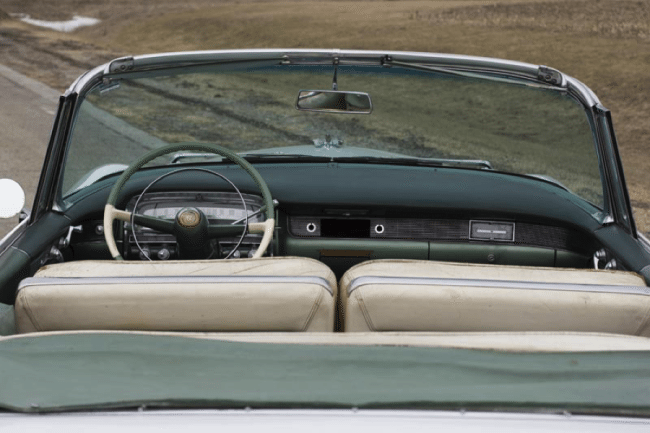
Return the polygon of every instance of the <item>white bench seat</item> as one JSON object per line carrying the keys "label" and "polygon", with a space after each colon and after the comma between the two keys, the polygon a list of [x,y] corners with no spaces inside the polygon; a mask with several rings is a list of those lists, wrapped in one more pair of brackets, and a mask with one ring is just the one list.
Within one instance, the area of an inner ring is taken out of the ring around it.
{"label": "white bench seat", "polygon": [[109,261],[78,261],[47,266],[38,271],[34,277],[23,280],[18,289],[15,307],[16,332],[20,333],[40,331],[75,330],[136,330],[159,331],[285,331],[333,332],[337,291],[336,279],[332,271],[322,263],[311,259],[291,257],[201,261],[141,262]]}
{"label": "white bench seat", "polygon": [[639,275],[630,272],[574,269],[528,267],[403,260],[378,260],[365,262],[347,270],[340,282],[340,319],[346,332],[388,331],[480,332],[539,331],[596,332],[633,335],[650,336],[650,290]]}

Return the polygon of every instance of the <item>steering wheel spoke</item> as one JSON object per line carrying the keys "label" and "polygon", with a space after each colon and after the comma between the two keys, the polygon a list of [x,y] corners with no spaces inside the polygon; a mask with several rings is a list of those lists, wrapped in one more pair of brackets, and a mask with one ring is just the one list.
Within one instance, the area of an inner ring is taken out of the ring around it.
{"label": "steering wheel spoke", "polygon": [[111,211],[113,220],[114,219],[115,219],[126,222],[130,222],[132,214],[130,212],[112,208]]}
{"label": "steering wheel spoke", "polygon": [[266,221],[262,222],[248,223],[248,232],[252,234],[265,234],[268,230],[274,231],[274,219],[267,219]]}
{"label": "steering wheel spoke", "polygon": [[243,224],[210,224],[208,227],[208,236],[211,238],[228,237],[232,237],[237,236],[242,234],[242,231],[246,230],[246,226]]}
{"label": "steering wheel spoke", "polygon": [[142,226],[159,231],[164,233],[173,234],[174,232],[174,222],[154,217],[138,214],[134,214],[132,218],[134,223],[138,225]]}

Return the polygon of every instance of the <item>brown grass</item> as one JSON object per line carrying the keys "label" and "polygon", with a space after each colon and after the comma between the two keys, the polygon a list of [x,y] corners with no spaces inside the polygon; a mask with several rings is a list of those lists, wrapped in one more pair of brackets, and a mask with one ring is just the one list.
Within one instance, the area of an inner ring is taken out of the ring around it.
{"label": "brown grass", "polygon": [[109,0],[91,3],[80,0],[62,0],[48,10],[42,0],[7,0],[2,9],[11,12],[21,11],[60,14],[62,10],[99,17],[104,20],[99,26],[78,30],[74,38],[125,54],[135,54],[160,51],[260,47],[307,47],[427,51],[489,56],[549,65],[576,77],[590,86],[613,113],[637,223],[645,232],[650,231],[650,178],[645,174],[650,161],[647,145],[650,141],[650,82],[647,71],[650,64],[650,0],[528,1],[495,0],[491,1],[452,0],[426,1],[324,1],[306,0],[284,1],[223,1],[195,0],[179,3],[174,0]]}

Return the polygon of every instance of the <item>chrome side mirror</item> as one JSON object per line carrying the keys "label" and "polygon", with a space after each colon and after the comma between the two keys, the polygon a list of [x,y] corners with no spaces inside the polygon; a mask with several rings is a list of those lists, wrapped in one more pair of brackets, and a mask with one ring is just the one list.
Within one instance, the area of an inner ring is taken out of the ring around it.
{"label": "chrome side mirror", "polygon": [[0,218],[6,219],[11,218],[18,214],[23,209],[25,202],[25,193],[18,183],[10,179],[0,179]]}

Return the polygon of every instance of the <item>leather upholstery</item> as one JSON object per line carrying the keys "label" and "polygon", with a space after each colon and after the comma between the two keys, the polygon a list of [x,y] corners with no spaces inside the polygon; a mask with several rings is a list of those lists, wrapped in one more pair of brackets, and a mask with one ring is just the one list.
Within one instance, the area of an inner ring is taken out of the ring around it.
{"label": "leather upholstery", "polygon": [[361,332],[374,331],[446,331],[450,332],[543,331],[598,332],[650,336],[650,290],[638,274],[619,271],[612,271],[469,264],[403,260],[379,260],[361,263],[347,271],[340,281],[340,317],[345,331]]}
{"label": "leather upholstery", "polygon": [[109,329],[114,330],[201,331],[298,331],[333,332],[337,286],[333,272],[325,265],[315,260],[303,258],[284,257],[215,261],[141,262],[107,261],[79,261],[47,266],[38,271],[34,277],[22,281],[15,303],[17,333],[57,330]]}

